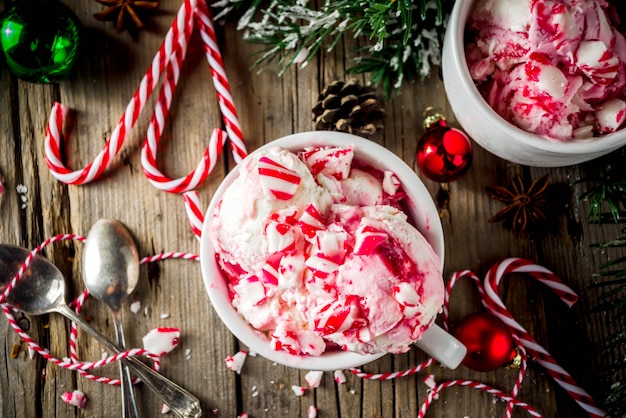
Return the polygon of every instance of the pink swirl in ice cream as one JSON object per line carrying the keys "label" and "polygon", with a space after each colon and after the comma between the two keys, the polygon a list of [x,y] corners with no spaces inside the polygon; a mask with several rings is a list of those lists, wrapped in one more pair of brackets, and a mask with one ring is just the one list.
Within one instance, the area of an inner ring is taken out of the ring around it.
{"label": "pink swirl in ice cream", "polygon": [[612,24],[617,15],[605,0],[479,0],[468,22],[466,56],[470,72],[484,98],[494,110],[506,119],[526,131],[557,140],[567,140],[575,138],[588,138],[616,131],[626,121],[626,39]]}
{"label": "pink swirl in ice cream", "polygon": [[345,148],[324,147],[305,150],[297,154],[276,147],[251,155],[239,168],[239,176],[226,190],[216,207],[210,234],[218,262],[227,277],[233,306],[254,328],[267,335],[273,348],[295,354],[319,355],[333,348],[365,353],[388,352],[396,353],[405,352],[433,322],[443,303],[443,285],[440,259],[422,234],[409,223],[406,215],[400,208],[400,201],[406,198],[396,177],[391,171],[381,171],[359,164],[351,147]]}

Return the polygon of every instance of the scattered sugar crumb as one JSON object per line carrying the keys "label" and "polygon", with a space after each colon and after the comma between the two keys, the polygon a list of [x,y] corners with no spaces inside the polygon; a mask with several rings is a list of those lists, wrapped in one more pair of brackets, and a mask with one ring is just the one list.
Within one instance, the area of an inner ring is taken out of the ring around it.
{"label": "scattered sugar crumb", "polygon": [[36,351],[32,348],[29,345],[28,350],[29,358],[32,359],[34,358],[34,355]]}
{"label": "scattered sugar crumb", "polygon": [[310,371],[305,374],[305,379],[310,388],[316,388],[320,386],[321,380],[323,376],[323,372],[321,371]]}
{"label": "scattered sugar crumb", "polygon": [[334,379],[336,383],[341,384],[345,383],[347,380],[345,375],[342,370],[337,370],[335,371],[334,372]]}
{"label": "scattered sugar crumb", "polygon": [[163,404],[160,411],[161,414],[167,414],[172,411],[171,410],[169,406],[165,404]]}
{"label": "scattered sugar crumb", "polygon": [[305,392],[306,394],[307,388],[305,387],[298,386],[296,385],[292,385],[291,388],[295,394],[296,396],[300,396],[304,395]]}
{"label": "scattered sugar crumb", "polygon": [[[424,379],[424,383],[428,386],[428,390],[429,392],[433,391],[436,386],[436,383],[433,374],[428,374]],[[435,399],[439,399],[439,395],[440,394],[436,393],[433,398]]]}
{"label": "scattered sugar crumb", "polygon": [[178,345],[180,336],[180,330],[177,328],[158,327],[148,332],[142,339],[143,343],[144,349],[158,356],[162,356],[170,352]]}
{"label": "scattered sugar crumb", "polygon": [[350,392],[353,396],[356,392],[353,388],[351,391],[350,389]]}
{"label": "scattered sugar crumb", "polygon": [[61,395],[62,400],[67,403],[74,406],[78,407],[80,409],[84,409],[86,405],[87,399],[84,393],[79,390],[75,390],[72,392],[66,392]]}
{"label": "scattered sugar crumb", "polygon": [[247,353],[244,349],[231,356],[226,357],[225,362],[228,369],[240,374],[243,366],[247,357]]}
{"label": "scattered sugar crumb", "polygon": [[429,374],[424,378],[424,382],[428,387],[428,388],[432,390],[436,385],[436,383],[434,379],[434,375],[433,374]]}
{"label": "scattered sugar crumb", "polygon": [[20,194],[20,199],[22,203],[20,207],[21,209],[25,209],[27,206],[26,202],[29,200],[25,194],[26,194],[28,190],[26,186],[25,186],[21,184],[16,187],[16,191]]}
{"label": "scattered sugar crumb", "polygon": [[101,353],[101,359],[103,360],[107,358],[109,353],[104,350],[102,350]]}
{"label": "scattered sugar crumb", "polygon": [[191,358],[191,349],[187,348],[185,351],[185,359],[188,360]]}
{"label": "scattered sugar crumb", "polygon": [[170,314],[168,313],[162,313],[160,316],[161,319],[166,319],[170,317]]}
{"label": "scattered sugar crumb", "polygon": [[140,311],[141,307],[141,303],[139,300],[135,300],[131,303],[130,308],[131,312],[135,314],[136,314]]}
{"label": "scattered sugar crumb", "polygon": [[308,418],[316,418],[317,416],[317,409],[314,405],[310,405],[307,410],[307,414]]}
{"label": "scattered sugar crumb", "polygon": [[149,310],[147,306],[144,308],[144,316],[148,316],[149,312]]}

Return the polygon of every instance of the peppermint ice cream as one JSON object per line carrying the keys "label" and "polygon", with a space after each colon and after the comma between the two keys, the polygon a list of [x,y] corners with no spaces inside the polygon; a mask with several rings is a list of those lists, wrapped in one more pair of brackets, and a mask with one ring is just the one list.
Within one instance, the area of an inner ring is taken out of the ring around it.
{"label": "peppermint ice cream", "polygon": [[626,118],[626,40],[614,25],[617,18],[615,11],[606,0],[479,0],[468,20],[466,56],[471,75],[488,104],[504,118],[528,132],[556,140],[587,138],[613,132],[622,127]]}
{"label": "peppermint ice cream", "polygon": [[443,303],[443,284],[440,259],[420,232],[411,225],[401,207],[404,194],[396,176],[391,171],[380,171],[355,161],[353,148],[322,147],[304,150],[296,154],[281,148],[275,147],[251,155],[239,168],[239,176],[226,190],[216,206],[209,233],[219,265],[227,277],[232,305],[254,328],[266,335],[274,349],[296,354],[318,355],[337,348],[363,353],[405,353],[433,322]]}

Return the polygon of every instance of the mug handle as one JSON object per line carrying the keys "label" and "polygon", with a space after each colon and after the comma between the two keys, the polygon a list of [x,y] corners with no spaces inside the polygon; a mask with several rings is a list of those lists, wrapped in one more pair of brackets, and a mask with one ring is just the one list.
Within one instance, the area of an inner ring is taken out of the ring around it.
{"label": "mug handle", "polygon": [[444,366],[452,370],[457,368],[464,358],[467,352],[467,348],[457,339],[436,324],[432,324],[414,344],[419,348]]}

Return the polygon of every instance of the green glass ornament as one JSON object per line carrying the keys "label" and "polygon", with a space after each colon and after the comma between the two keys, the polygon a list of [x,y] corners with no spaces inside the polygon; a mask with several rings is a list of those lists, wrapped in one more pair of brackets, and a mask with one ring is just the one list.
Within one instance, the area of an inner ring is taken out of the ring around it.
{"label": "green glass ornament", "polygon": [[11,73],[22,80],[39,83],[50,83],[67,78],[71,73],[79,55],[81,24],[76,15],[65,5],[55,0],[19,0],[5,9],[0,15],[0,48],[3,53],[4,63]]}

